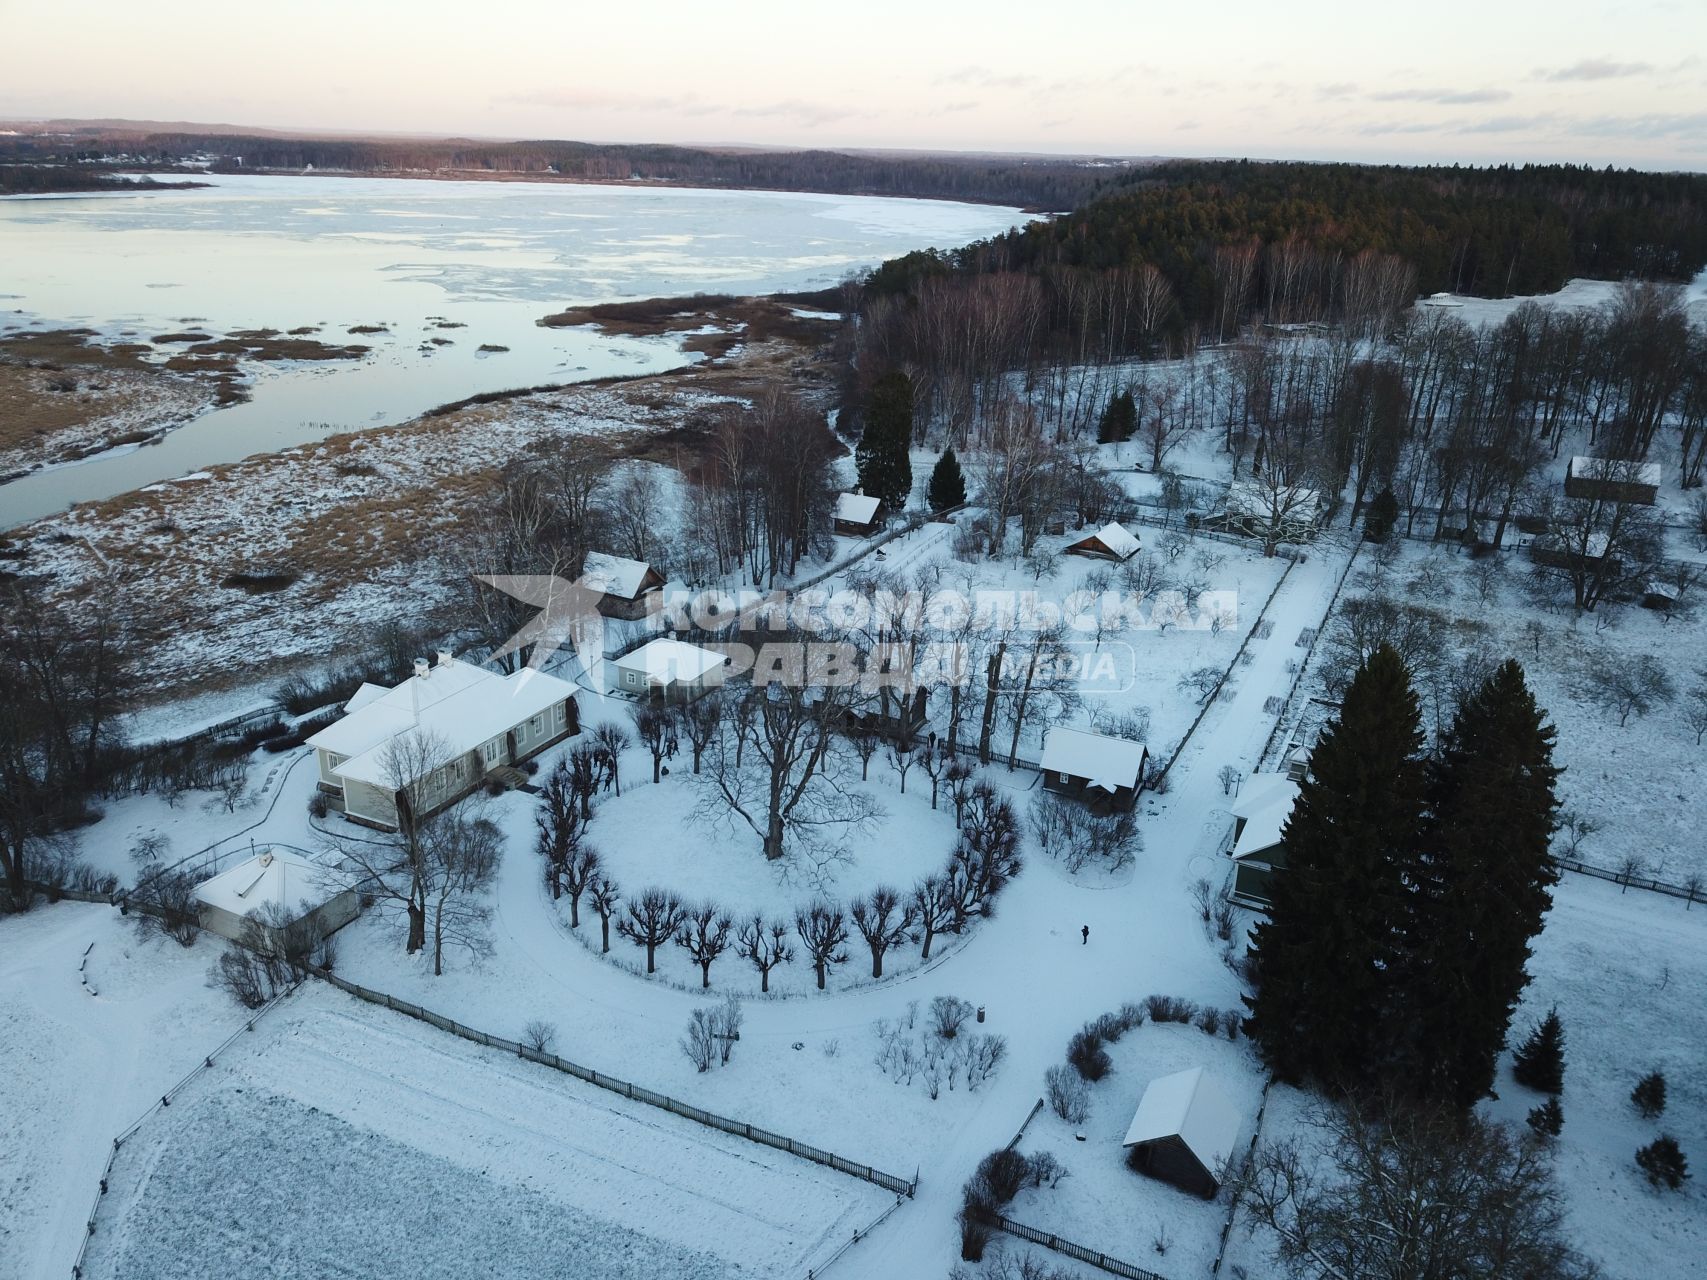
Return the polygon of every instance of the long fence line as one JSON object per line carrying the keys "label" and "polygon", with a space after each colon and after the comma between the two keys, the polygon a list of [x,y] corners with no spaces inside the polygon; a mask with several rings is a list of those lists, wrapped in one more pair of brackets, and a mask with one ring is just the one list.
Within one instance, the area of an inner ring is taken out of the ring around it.
{"label": "long fence line", "polygon": [[1299,561],[1289,560],[1287,566],[1262,606],[1225,670],[1221,674],[1212,690],[1203,698],[1198,712],[1179,741],[1173,747],[1166,763],[1151,785],[1151,790],[1159,790],[1187,745],[1216,701],[1266,619],[1267,611]]}
{"label": "long fence line", "polygon": [[[1228,1242],[1237,1217],[1241,1196],[1241,1187],[1237,1183],[1231,1196],[1227,1217],[1221,1230],[1217,1255],[1211,1268],[1211,1274],[1218,1274],[1225,1258]],[[1270,1074],[1265,1080],[1252,1133],[1241,1163],[1246,1166],[1253,1159],[1260,1137],[1270,1092],[1275,1078]]]}
{"label": "long fence line", "polygon": [[1633,887],[1687,900],[1685,909],[1697,902],[1707,902],[1707,892],[1700,881],[1684,885],[1677,885],[1651,878],[1637,875],[1632,871],[1610,870],[1570,859],[1555,856],[1553,862],[1562,869],[1616,883],[1625,888]]}
{"label": "long fence line", "polygon": [[564,1073],[601,1088],[714,1129],[777,1149],[911,1198],[917,1189],[918,1175],[908,1180],[758,1127],[708,1111],[549,1053],[473,1028],[420,1006],[353,983],[327,970],[312,967],[308,970],[348,994],[413,1018],[471,1042],[494,1048]]}
{"label": "long fence line", "polygon": [[245,1023],[205,1056],[202,1061],[146,1109],[131,1125],[114,1137],[99,1179],[98,1186],[86,1222],[86,1228],[72,1267],[73,1280],[81,1280],[89,1244],[96,1232],[98,1212],[108,1191],[113,1167],[122,1145],[136,1134],[143,1124],[158,1111],[170,1107],[173,1101],[189,1084],[214,1065],[215,1060],[240,1038],[253,1031],[258,1020],[296,990],[300,984],[298,980],[251,1013]]}
{"label": "long fence line", "polygon": [[997,1213],[993,1223],[1003,1231],[1128,1280],[1167,1280],[1159,1274],[1090,1248],[1076,1244],[1052,1233],[1039,1230]]}
{"label": "long fence line", "polygon": [[1269,756],[1292,714],[1295,699],[1302,687],[1318,645],[1336,606],[1345,584],[1363,546],[1360,538],[1355,543],[1324,613],[1322,623],[1315,628],[1281,710],[1258,758],[1257,768],[1260,769]]}

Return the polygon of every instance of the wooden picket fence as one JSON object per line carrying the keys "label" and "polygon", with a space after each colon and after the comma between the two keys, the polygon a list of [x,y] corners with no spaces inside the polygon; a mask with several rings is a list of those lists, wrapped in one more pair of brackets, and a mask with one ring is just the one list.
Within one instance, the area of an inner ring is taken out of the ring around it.
{"label": "wooden picket fence", "polygon": [[461,1038],[514,1055],[564,1073],[624,1097],[675,1114],[696,1123],[794,1155],[909,1198],[915,1194],[919,1175],[906,1179],[745,1122],[725,1117],[547,1052],[473,1028],[420,1006],[356,984],[324,969],[309,970],[348,994],[426,1023]]}
{"label": "wooden picket fence", "polygon": [[1093,1249],[1074,1243],[1054,1234],[1031,1227],[997,1213],[994,1218],[994,1225],[1005,1232],[1128,1280],[1166,1280],[1161,1275]]}

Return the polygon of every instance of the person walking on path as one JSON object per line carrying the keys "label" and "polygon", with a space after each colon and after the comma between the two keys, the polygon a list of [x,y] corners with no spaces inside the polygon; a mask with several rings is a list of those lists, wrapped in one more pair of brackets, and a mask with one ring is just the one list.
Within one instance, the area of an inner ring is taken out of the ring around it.
{"label": "person walking on path", "polygon": [[1082,945],[1088,945],[1088,939],[1089,929],[1088,924],[1082,926],[1081,930],[1082,938]]}

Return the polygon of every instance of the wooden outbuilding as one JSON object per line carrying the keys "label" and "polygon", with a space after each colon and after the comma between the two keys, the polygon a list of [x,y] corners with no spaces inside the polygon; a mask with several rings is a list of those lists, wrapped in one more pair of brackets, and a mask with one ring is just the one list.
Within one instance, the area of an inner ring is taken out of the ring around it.
{"label": "wooden outbuilding", "polygon": [[1568,497],[1645,505],[1652,505],[1656,502],[1663,475],[1661,464],[1633,460],[1611,459],[1588,456],[1573,456],[1568,465],[1564,488]]}
{"label": "wooden outbuilding", "polygon": [[630,621],[644,618],[661,599],[665,578],[647,562],[596,552],[586,555],[581,582],[588,588],[602,593],[597,606],[599,613],[605,616]]}
{"label": "wooden outbuilding", "polygon": [[1128,1152],[1128,1162],[1134,1169],[1209,1200],[1216,1196],[1228,1169],[1241,1126],[1239,1112],[1201,1066],[1156,1079],[1147,1086],[1123,1143]]}
{"label": "wooden outbuilding", "polygon": [[834,513],[834,533],[851,537],[869,537],[878,531],[883,522],[882,504],[879,498],[858,493],[843,493],[838,496]]}
{"label": "wooden outbuilding", "polygon": [[1051,728],[1046,735],[1040,765],[1044,789],[1081,800],[1097,811],[1131,810],[1141,787],[1148,750],[1144,744],[1127,739],[1068,728]]}
{"label": "wooden outbuilding", "polygon": [[1101,559],[1120,563],[1130,559],[1141,550],[1141,539],[1118,522],[1109,522],[1095,532],[1064,548],[1064,554]]}

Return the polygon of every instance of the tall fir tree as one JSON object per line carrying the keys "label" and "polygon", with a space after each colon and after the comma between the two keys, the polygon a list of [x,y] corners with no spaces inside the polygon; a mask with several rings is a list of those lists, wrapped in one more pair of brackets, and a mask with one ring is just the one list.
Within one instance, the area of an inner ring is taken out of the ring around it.
{"label": "tall fir tree", "polygon": [[932,511],[940,511],[963,504],[966,500],[965,476],[951,445],[941,455],[934,467],[928,483],[927,494],[928,505]]}
{"label": "tall fir tree", "polygon": [[909,454],[913,432],[913,390],[910,378],[901,370],[892,370],[874,381],[865,411],[863,431],[855,455],[860,484],[864,495],[878,497],[889,510],[900,511],[905,507],[912,488],[912,474]]}
{"label": "tall fir tree", "polygon": [[1407,882],[1420,850],[1426,782],[1419,703],[1406,665],[1391,648],[1382,645],[1369,656],[1346,691],[1339,718],[1325,730],[1311,757],[1311,768],[1283,832],[1286,869],[1274,877],[1270,917],[1255,930],[1254,985],[1246,1027],[1275,1075],[1292,1082],[1310,1079],[1347,1090],[1371,1083],[1389,1060],[1396,963],[1407,911]]}
{"label": "tall fir tree", "polygon": [[1137,428],[1137,414],[1135,402],[1130,390],[1122,390],[1112,396],[1099,424],[1098,443],[1118,443],[1130,440]]}
{"label": "tall fir tree", "polygon": [[1541,1092],[1555,1094],[1561,1093],[1565,1066],[1564,1058],[1565,1034],[1555,1006],[1544,1019],[1532,1029],[1529,1035],[1514,1053],[1513,1076],[1521,1084]]}
{"label": "tall fir tree", "polygon": [[1556,731],[1546,723],[1517,661],[1507,661],[1462,703],[1429,768],[1429,813],[1422,858],[1413,885],[1415,904],[1406,945],[1399,1020],[1412,1034],[1396,1073],[1416,1091],[1465,1109],[1489,1093],[1513,1013],[1530,977],[1526,969],[1533,937],[1540,932],[1558,874],[1548,850],[1557,824],[1556,782],[1560,771],[1551,761]]}

